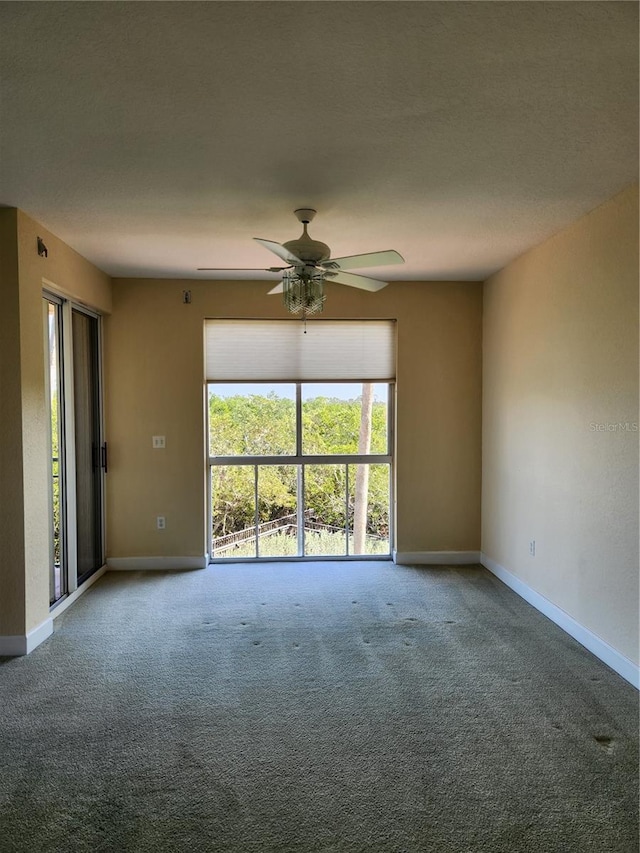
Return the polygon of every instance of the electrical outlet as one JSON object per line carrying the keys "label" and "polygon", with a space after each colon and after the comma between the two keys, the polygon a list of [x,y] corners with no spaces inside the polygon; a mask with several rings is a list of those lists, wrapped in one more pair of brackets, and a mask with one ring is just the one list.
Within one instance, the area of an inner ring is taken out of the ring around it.
{"label": "electrical outlet", "polygon": [[530,556],[535,557],[536,545],[536,544],[535,540],[531,540],[529,543],[529,552]]}
{"label": "electrical outlet", "polygon": [[160,530],[164,530],[166,527],[166,520],[164,516],[158,516],[156,520],[157,524],[157,529]]}
{"label": "electrical outlet", "polygon": [[165,436],[152,436],[152,447],[155,449],[164,449],[166,445],[165,440]]}

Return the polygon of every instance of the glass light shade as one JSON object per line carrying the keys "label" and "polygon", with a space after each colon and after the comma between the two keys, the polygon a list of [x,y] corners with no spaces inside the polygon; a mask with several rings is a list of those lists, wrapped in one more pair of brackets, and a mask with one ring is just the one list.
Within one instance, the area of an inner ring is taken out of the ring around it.
{"label": "glass light shade", "polygon": [[325,300],[324,287],[324,276],[322,272],[300,272],[295,269],[283,271],[283,299],[285,306],[290,313],[305,316],[322,312]]}

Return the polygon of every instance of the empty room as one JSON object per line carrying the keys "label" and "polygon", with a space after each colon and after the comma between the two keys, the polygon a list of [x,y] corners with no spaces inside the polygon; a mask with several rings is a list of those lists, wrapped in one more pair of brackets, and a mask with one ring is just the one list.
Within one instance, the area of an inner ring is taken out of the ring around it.
{"label": "empty room", "polygon": [[163,852],[638,853],[639,703],[638,2],[315,2],[80,2],[0,3],[0,670],[0,852],[5,853]]}

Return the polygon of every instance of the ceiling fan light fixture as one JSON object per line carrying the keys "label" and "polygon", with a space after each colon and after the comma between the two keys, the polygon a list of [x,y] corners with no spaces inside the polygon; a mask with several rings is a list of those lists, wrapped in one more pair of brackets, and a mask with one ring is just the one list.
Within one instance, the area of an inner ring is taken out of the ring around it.
{"label": "ceiling fan light fixture", "polygon": [[[299,208],[294,213],[303,226],[303,233],[299,238],[282,244],[256,237],[256,241],[286,263],[287,267],[268,267],[265,272],[283,272],[282,282],[269,291],[269,295],[282,293],[285,307],[290,313],[302,315],[303,319],[310,315],[322,312],[325,299],[324,282],[327,278],[335,283],[371,292],[375,292],[387,286],[387,282],[358,273],[348,272],[354,268],[390,265],[404,262],[404,258],[394,249],[347,256],[331,259],[331,248],[323,242],[314,240],[309,236],[307,227],[317,211],[310,208]],[[203,270],[223,272],[224,268],[197,268]]]}
{"label": "ceiling fan light fixture", "polygon": [[299,270],[294,268],[284,271],[282,280],[283,286],[283,301],[288,312],[294,314],[300,314],[304,317],[322,312],[326,296],[324,292],[324,274],[318,270]]}

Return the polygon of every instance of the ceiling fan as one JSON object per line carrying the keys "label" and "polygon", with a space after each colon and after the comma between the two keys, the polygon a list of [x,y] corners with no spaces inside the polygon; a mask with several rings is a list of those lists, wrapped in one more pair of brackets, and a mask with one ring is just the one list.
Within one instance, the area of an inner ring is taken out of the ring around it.
{"label": "ceiling fan", "polygon": [[325,280],[373,292],[383,289],[388,282],[347,271],[352,269],[404,263],[404,259],[395,249],[336,258],[330,258],[330,247],[322,242],[314,240],[308,234],[307,227],[317,213],[314,209],[301,208],[293,211],[303,226],[303,234],[297,239],[281,244],[268,240],[253,238],[259,243],[286,262],[286,266],[255,269],[247,268],[198,268],[199,271],[227,271],[236,270],[276,272],[283,272],[282,281],[270,291],[268,295],[282,293],[286,309],[292,313],[300,313],[303,317],[322,311],[325,299],[324,288]]}

